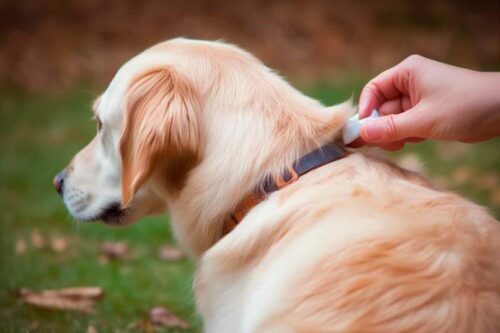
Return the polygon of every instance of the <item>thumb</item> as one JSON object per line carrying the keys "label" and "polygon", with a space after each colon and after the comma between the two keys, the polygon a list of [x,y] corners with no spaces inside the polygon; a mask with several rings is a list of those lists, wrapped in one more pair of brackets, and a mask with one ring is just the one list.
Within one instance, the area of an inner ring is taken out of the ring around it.
{"label": "thumb", "polygon": [[371,142],[387,143],[405,139],[411,137],[420,137],[422,136],[419,130],[419,119],[415,115],[417,111],[413,109],[399,114],[393,114],[370,120],[363,124],[361,130],[361,136],[364,141]]}

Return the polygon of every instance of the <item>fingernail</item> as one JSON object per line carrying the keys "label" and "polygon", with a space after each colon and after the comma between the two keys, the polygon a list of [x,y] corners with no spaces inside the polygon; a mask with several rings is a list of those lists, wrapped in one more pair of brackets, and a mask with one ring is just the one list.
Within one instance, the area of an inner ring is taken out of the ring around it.
{"label": "fingernail", "polygon": [[368,121],[368,122],[364,124],[362,128],[363,136],[366,139],[370,141],[374,141],[379,139],[382,138],[383,134],[383,126],[380,122],[376,121]]}

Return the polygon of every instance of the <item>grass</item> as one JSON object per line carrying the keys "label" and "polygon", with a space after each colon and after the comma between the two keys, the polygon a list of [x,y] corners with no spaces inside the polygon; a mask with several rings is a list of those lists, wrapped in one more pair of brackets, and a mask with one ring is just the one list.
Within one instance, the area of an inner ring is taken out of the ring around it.
{"label": "grass", "polygon": [[[193,264],[189,261],[171,262],[162,261],[155,255],[159,246],[174,242],[166,217],[149,218],[125,229],[111,228],[99,223],[77,225],[67,214],[60,199],[51,186],[51,179],[93,135],[96,126],[90,120],[90,106],[94,96],[85,90],[75,89],[56,95],[35,95],[4,89],[0,96],[0,303],[0,332],[38,331],[43,332],[85,332],[90,324],[100,332],[126,331],[128,325],[143,318],[153,306],[162,305],[193,325],[192,332],[200,331],[201,325],[193,304],[192,283]],[[496,217],[500,216],[498,201],[494,194],[498,189],[498,171],[500,167],[499,140],[457,149],[455,144],[438,144],[429,142],[409,147],[401,153],[392,154],[393,158],[417,157],[423,164],[428,174],[449,185],[476,202],[491,207]],[[84,285],[101,286],[105,291],[105,296],[93,315],[42,310],[24,304],[15,297],[14,289],[27,287],[38,290]],[[303,90],[329,104],[349,98],[351,91],[359,91],[362,80],[355,80],[339,85],[322,83],[306,86]],[[15,253],[16,241],[25,240],[28,244],[33,229],[38,229],[45,238],[60,236],[70,240],[68,249],[61,254],[45,248],[39,250],[30,245],[24,254]],[[132,249],[131,258],[106,264],[99,263],[99,244],[107,240],[126,240]],[[489,176],[495,184],[486,184],[475,186],[476,180]],[[163,332],[177,332],[174,328]]]}

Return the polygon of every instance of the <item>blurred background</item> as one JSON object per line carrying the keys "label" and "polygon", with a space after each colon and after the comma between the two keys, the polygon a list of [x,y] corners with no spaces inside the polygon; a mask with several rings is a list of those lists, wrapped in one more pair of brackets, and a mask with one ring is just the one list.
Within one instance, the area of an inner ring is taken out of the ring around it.
{"label": "blurred background", "polygon": [[[167,217],[150,218],[126,229],[114,229],[98,224],[77,224],[71,220],[51,184],[51,179],[94,134],[95,124],[90,121],[90,106],[123,62],[154,43],[178,36],[227,41],[247,49],[305,93],[327,104],[333,104],[358,95],[364,83],[374,75],[415,53],[459,66],[488,71],[500,71],[500,0],[450,1],[445,0],[425,1],[324,1],[228,0],[174,1],[88,0],[74,1],[52,0],[25,1],[1,0],[0,5],[0,332],[36,332],[199,331],[201,326],[194,310],[191,287],[193,264],[175,251]],[[388,156],[405,166],[425,174],[441,187],[456,191],[487,208],[498,218],[500,214],[500,140],[475,145],[425,142]],[[94,304],[92,314],[63,307],[59,310],[46,309],[31,305],[19,288],[29,288],[36,291],[77,286],[95,286],[104,289],[104,297]],[[159,305],[190,324],[191,328],[170,322],[157,323],[150,310]]]}
{"label": "blurred background", "polygon": [[253,53],[271,67],[292,78],[316,80],[320,78],[330,80],[352,73],[370,75],[397,63],[413,52],[458,65],[485,70],[498,68],[500,53],[499,0],[453,1],[436,0],[432,1],[286,1],[250,0],[230,1],[226,0],[174,1],[85,0],[77,1],[46,0],[30,1],[2,0],[0,7],[0,80],[35,90],[58,89],[82,82],[101,85],[110,79],[118,66],[144,48],[166,39],[180,36],[203,39],[220,39],[237,44]]}

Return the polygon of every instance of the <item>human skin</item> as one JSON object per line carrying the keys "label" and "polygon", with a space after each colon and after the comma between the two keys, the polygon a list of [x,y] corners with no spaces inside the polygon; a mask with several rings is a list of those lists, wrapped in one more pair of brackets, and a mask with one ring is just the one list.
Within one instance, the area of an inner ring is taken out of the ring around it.
{"label": "human skin", "polygon": [[374,144],[388,150],[399,150],[408,142],[417,142],[427,139],[470,142],[484,141],[500,135],[500,72],[479,72],[445,64],[414,54],[397,65],[383,72],[368,82],[362,91],[359,103],[360,118],[366,118],[375,107],[382,117],[366,122],[361,129],[361,137],[353,145]]}

